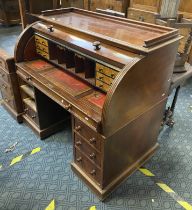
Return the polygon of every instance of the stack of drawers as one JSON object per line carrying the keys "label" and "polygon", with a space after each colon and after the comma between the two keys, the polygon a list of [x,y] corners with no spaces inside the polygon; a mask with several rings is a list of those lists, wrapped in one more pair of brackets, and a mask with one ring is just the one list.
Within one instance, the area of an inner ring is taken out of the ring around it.
{"label": "stack of drawers", "polygon": [[112,84],[113,81],[116,77],[118,73],[119,72],[115,70],[98,63],[96,65],[96,86],[103,90],[103,91],[107,92]]}
{"label": "stack of drawers", "polygon": [[35,99],[35,96],[33,87],[23,81],[19,81],[22,82],[22,85],[20,85],[22,99],[23,103],[24,113],[23,118],[24,116],[25,120],[30,121],[34,124],[35,124],[35,126],[39,127],[39,123],[37,111]]}
{"label": "stack of drawers", "polygon": [[36,50],[37,54],[41,55],[42,56],[47,59],[50,59],[50,53],[49,44],[47,40],[37,35],[35,35]]}
{"label": "stack of drawers", "polygon": [[22,121],[22,107],[20,95],[19,91],[19,87],[16,74],[15,69],[14,59],[9,57],[5,52],[1,50],[0,53],[0,89],[3,101],[3,104],[7,111],[12,114],[12,115],[20,124]]}
{"label": "stack of drawers", "polygon": [[92,179],[100,186],[102,186],[102,169],[101,171],[102,165],[102,151],[101,153],[102,148],[102,144],[101,137],[94,131],[82,122],[76,118],[73,121],[73,125],[74,145],[74,160],[77,165]]}

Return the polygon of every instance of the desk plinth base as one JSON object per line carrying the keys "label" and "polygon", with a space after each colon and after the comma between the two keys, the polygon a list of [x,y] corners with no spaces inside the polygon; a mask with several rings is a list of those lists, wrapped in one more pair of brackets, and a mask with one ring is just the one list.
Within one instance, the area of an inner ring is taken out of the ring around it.
{"label": "desk plinth base", "polygon": [[23,121],[22,113],[18,113],[5,102],[2,103],[3,106],[7,111],[18,123],[22,123]]}
{"label": "desk plinth base", "polygon": [[40,129],[30,118],[25,115],[23,115],[23,119],[30,128],[32,128],[35,133],[37,133],[41,140],[43,140],[53,134],[57,132],[62,130],[64,128],[66,121],[66,120],[61,121],[52,125],[45,129]]}
{"label": "desk plinth base", "polygon": [[116,178],[108,185],[104,188],[102,189],[97,183],[87,176],[87,175],[77,164],[73,162],[71,163],[71,167],[75,174],[77,174],[88,186],[99,198],[102,202],[103,201],[123,182],[133,173],[147,161],[155,152],[159,146],[159,144],[157,143],[149,150],[139,159],[130,166]]}

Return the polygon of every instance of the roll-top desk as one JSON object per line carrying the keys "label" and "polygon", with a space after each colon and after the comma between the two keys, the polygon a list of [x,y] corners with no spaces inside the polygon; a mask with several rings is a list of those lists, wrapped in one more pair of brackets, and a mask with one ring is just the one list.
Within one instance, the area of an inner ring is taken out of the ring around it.
{"label": "roll-top desk", "polygon": [[118,18],[113,18],[109,16],[74,8],[63,9],[44,12],[40,17],[40,21],[34,23],[21,34],[15,49],[15,57],[21,92],[23,99],[24,119],[39,133],[42,138],[57,130],[57,125],[61,125],[71,113],[72,119],[72,127],[74,151],[74,159],[71,165],[73,170],[102,200],[142,164],[153,155],[158,146],[157,139],[166,103],[171,80],[174,62],[179,40],[178,31],[174,29]]}

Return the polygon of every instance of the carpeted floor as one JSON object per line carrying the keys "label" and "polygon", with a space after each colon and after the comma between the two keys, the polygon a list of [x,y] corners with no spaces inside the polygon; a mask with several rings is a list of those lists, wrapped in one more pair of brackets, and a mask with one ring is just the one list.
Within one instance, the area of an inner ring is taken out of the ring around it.
{"label": "carpeted floor", "polygon": [[[92,206],[96,206],[96,209],[109,210],[146,210],[183,209],[176,201],[154,183],[150,177],[146,177],[139,170],[135,173],[115,191],[111,195],[104,203],[100,202],[96,196],[86,187],[82,181],[75,176],[71,170],[70,165],[72,158],[72,144],[70,123],[67,124],[63,131],[52,136],[44,141],[41,141],[33,132],[33,131],[24,124],[18,125],[5,110],[0,105],[0,162],[6,168],[0,170],[0,210],[6,210],[10,209],[17,210],[40,210],[45,209],[52,199],[55,199],[56,205],[56,210],[64,209],[65,210],[81,210],[88,209]],[[176,125],[171,129],[166,127],[160,134],[159,139],[160,147],[158,151],[150,161],[145,166],[161,180],[174,190],[183,200],[192,204],[192,106],[192,80],[189,80],[185,87],[182,88],[177,105],[175,113],[175,117]],[[25,159],[10,167],[6,167],[10,162],[14,158],[30,151],[36,147],[40,147],[41,151],[33,155],[28,156]],[[5,149],[10,146],[17,141],[18,144],[13,152],[5,153]],[[0,47],[7,46],[1,33],[0,38]],[[15,37],[13,36],[13,43]]]}

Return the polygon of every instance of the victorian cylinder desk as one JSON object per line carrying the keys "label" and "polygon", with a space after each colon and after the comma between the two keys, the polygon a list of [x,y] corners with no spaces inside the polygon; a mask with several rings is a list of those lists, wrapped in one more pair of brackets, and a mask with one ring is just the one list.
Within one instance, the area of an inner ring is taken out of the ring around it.
{"label": "victorian cylinder desk", "polygon": [[74,158],[71,164],[73,171],[102,199],[106,198],[109,194],[113,190],[140,166],[152,156],[158,147],[157,139],[168,95],[168,90],[170,85],[175,57],[180,37],[176,29],[169,28],[131,20],[105,15],[74,8],[66,8],[44,12],[40,17],[40,21],[34,23],[24,30],[19,39],[15,49],[15,58],[24,110],[23,115],[24,120],[39,133],[42,138],[57,130],[57,126],[64,126],[66,120],[71,114],[72,118],[73,150]]}

